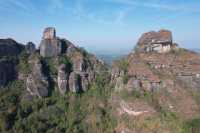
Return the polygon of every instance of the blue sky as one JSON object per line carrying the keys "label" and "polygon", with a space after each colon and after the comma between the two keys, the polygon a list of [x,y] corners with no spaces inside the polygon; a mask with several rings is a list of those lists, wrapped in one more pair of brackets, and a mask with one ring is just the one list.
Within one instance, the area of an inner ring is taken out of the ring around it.
{"label": "blue sky", "polygon": [[32,41],[38,45],[41,39],[42,34],[44,27],[52,26],[57,29],[57,35],[73,42],[78,46],[82,46],[91,51],[97,51],[109,53],[110,52],[125,52],[132,49],[141,35],[143,33],[152,30],[158,30],[162,28],[168,29],[173,32],[174,40],[179,43],[182,47],[191,48],[200,48],[200,0],[123,0],[0,0],[0,38],[5,38],[10,37],[20,42],[25,43],[28,41]]}

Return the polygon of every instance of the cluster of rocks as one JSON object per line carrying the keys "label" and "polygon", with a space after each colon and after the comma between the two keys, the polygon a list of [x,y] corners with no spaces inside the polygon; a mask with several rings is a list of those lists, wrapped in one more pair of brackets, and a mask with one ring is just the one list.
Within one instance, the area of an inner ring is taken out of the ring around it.
{"label": "cluster of rocks", "polygon": [[[58,91],[63,95],[67,92],[69,91],[74,92],[83,92],[87,90],[88,90],[90,83],[94,80],[95,76],[95,71],[97,70],[94,65],[101,65],[101,62],[92,55],[87,55],[87,57],[85,56],[83,52],[86,52],[74,46],[70,41],[56,37],[56,33],[55,28],[48,27],[44,31],[42,40],[40,44],[40,55],[44,58],[51,58],[59,61],[60,55],[66,58],[68,58],[71,62],[71,66],[67,66],[70,64],[61,63],[61,64],[58,63],[54,64],[57,69],[57,80],[53,79],[54,81],[57,85]],[[31,94],[32,95],[36,95],[42,97],[42,96],[46,96],[48,91],[48,84],[47,79],[41,70],[42,64],[37,61],[37,62],[32,65],[33,67],[32,72],[28,77],[26,82],[27,84],[27,89]],[[50,77],[52,77],[51,74]]]}
{"label": "cluster of rocks", "polygon": [[[66,39],[62,39],[56,36],[56,32],[55,28],[49,27],[44,30],[42,40],[38,50],[33,42],[29,42],[25,45],[18,43],[12,39],[0,39],[0,87],[6,86],[9,81],[16,80],[22,80],[25,82],[27,91],[31,96],[46,97],[50,93],[51,89],[56,88],[62,95],[69,91],[74,92],[83,92],[89,89],[89,85],[95,80],[95,74],[101,72],[101,68],[105,66],[95,56],[88,53],[82,49],[77,47],[72,43]],[[47,62],[44,61],[47,59],[51,59],[56,62],[53,67],[57,69],[57,74],[53,76],[49,69]],[[27,71],[19,71],[20,60],[23,60],[22,63],[26,63],[27,59],[27,64],[21,64],[24,65],[28,65],[25,67],[30,67],[30,73],[23,73]],[[68,64],[64,63],[59,63],[59,59],[62,57],[69,61]],[[28,59],[26,58],[28,54]]]}
{"label": "cluster of rocks", "polygon": [[[129,64],[127,67],[127,72],[122,71],[117,63],[113,64],[111,76],[112,82],[113,83],[115,84],[115,90],[118,91],[125,89],[130,92],[134,91],[135,90],[151,91],[155,91],[157,89],[161,86],[161,81],[158,77],[158,76],[153,73],[143,62],[136,60],[139,58],[130,58],[129,56]],[[124,78],[128,78],[125,80],[127,80],[125,84],[124,82]]]}
{"label": "cluster of rocks", "polygon": [[58,74],[57,78],[58,88],[59,92],[63,95],[64,94],[68,91],[75,92],[80,92],[88,90],[89,86],[89,83],[93,82],[91,81],[93,80],[89,80],[89,73],[85,72],[83,72],[73,71],[69,73],[68,71],[67,73],[67,68],[65,64],[61,64],[58,69]]}

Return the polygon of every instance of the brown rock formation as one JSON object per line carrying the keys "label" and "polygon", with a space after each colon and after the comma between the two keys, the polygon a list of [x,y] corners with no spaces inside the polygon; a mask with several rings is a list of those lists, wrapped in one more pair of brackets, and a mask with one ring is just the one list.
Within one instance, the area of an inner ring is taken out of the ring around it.
{"label": "brown rock formation", "polygon": [[173,46],[173,40],[171,31],[167,30],[161,30],[157,32],[153,31],[148,32],[143,34],[139,40],[137,44],[137,50],[140,52],[151,52],[156,51],[154,52],[162,53],[169,52]]}
{"label": "brown rock formation", "polygon": [[68,88],[68,73],[66,71],[66,65],[65,64],[61,64],[58,69],[58,80],[57,78],[59,92],[63,95],[67,92]]}
{"label": "brown rock formation", "polygon": [[33,96],[44,97],[48,96],[48,91],[49,83],[46,76],[44,75],[43,71],[43,67],[40,60],[37,58],[33,58],[35,59],[30,60],[30,64],[32,64],[32,73],[28,75],[26,82],[27,91]]}

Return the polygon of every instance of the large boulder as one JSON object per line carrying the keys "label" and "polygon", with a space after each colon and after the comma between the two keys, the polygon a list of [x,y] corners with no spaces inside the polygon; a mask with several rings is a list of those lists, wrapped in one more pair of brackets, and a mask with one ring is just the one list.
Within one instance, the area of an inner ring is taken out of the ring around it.
{"label": "large boulder", "polygon": [[148,52],[155,51],[161,53],[170,51],[171,48],[173,44],[172,32],[168,30],[164,30],[164,29],[157,32],[153,31],[152,31],[145,33],[142,35],[137,44],[137,50],[141,52]]}
{"label": "large boulder", "polygon": [[0,56],[15,56],[20,54],[24,49],[24,45],[18,43],[12,39],[0,39]]}
{"label": "large boulder", "polygon": [[58,80],[57,78],[59,92],[63,95],[65,94],[68,89],[68,73],[66,71],[66,65],[65,64],[61,64],[58,69]]}
{"label": "large boulder", "polygon": [[145,33],[142,35],[138,42],[138,45],[147,45],[153,41],[156,42],[167,42],[172,43],[172,32],[168,30],[164,30],[164,29],[157,32],[153,31],[152,31]]}
{"label": "large boulder", "polygon": [[35,59],[31,61],[30,60],[30,64],[32,64],[32,73],[28,75],[26,82],[27,91],[33,96],[44,97],[48,96],[48,91],[49,85],[48,78],[44,75],[43,71],[43,67],[41,61],[39,59]]}
{"label": "large boulder", "polygon": [[61,54],[62,50],[62,44],[60,40],[56,37],[56,32],[54,28],[47,28],[44,30],[43,37],[43,38],[40,44],[40,55],[44,57],[54,57],[60,54]]}

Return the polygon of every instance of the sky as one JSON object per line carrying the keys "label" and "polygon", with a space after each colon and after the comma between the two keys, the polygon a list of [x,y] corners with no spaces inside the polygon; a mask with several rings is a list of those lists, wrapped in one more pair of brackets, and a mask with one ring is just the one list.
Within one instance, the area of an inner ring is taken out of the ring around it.
{"label": "sky", "polygon": [[142,33],[154,30],[157,31],[160,29],[170,29],[173,33],[173,38],[181,47],[190,48],[196,48],[200,49],[200,0],[126,0],[0,0],[0,38],[12,38],[21,43],[26,43],[29,41],[33,41],[38,46],[42,37],[42,33],[45,27],[55,27],[57,32],[57,36],[68,39],[78,46],[83,47],[89,51],[106,53],[107,54],[114,52],[125,53],[133,49]]}

